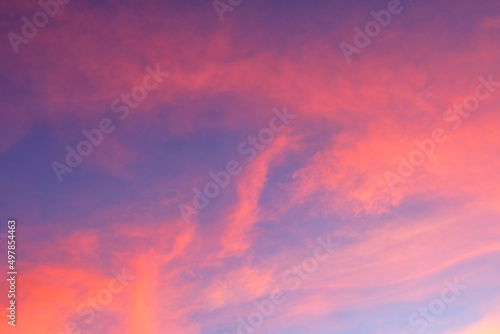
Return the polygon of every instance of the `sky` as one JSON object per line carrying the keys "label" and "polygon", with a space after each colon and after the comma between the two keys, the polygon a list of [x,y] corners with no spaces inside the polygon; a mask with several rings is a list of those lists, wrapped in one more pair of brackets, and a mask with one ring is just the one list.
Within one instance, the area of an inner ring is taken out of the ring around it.
{"label": "sky", "polygon": [[[93,334],[497,334],[500,330],[500,153],[498,124],[500,120],[500,4],[493,0],[350,0],[245,0],[131,1],[24,0],[0,3],[0,149],[1,269],[7,277],[8,220],[16,220],[16,298],[9,297],[10,284],[1,283],[2,333]],[[13,299],[16,303],[14,323],[7,308]]]}

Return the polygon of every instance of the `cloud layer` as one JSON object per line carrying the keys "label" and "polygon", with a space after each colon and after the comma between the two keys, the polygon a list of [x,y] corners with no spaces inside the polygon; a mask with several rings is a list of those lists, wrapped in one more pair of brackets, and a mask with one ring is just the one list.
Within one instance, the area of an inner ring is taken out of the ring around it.
{"label": "cloud layer", "polygon": [[[231,334],[239,332],[298,334],[417,333],[425,316],[418,312],[440,297],[447,282],[457,281],[467,287],[442,313],[426,320],[429,333],[486,334],[498,332],[499,282],[500,233],[498,133],[500,88],[498,5],[493,1],[440,1],[401,1],[402,11],[348,64],[338,45],[342,42],[355,43],[356,26],[362,27],[373,18],[369,12],[387,9],[387,2],[351,1],[243,2],[225,13],[222,23],[211,1],[171,2],[141,1],[68,2],[16,53],[6,37],[2,43],[0,149],[1,211],[18,221],[19,311],[16,329],[2,322],[1,333],[148,333]],[[178,205],[191,204],[197,190],[212,181],[210,173],[225,170],[229,161],[237,161],[243,169],[186,224]],[[67,146],[78,151],[79,143],[106,118],[116,127],[59,183],[52,162],[66,164]],[[41,8],[34,1],[0,5],[2,34],[22,34],[22,17],[32,18]],[[392,189],[385,173],[398,175],[402,158],[407,160],[438,127],[446,138]],[[297,115],[266,145],[259,136],[275,115],[274,108]],[[170,73],[135,106],[130,106],[144,81],[148,66]],[[249,316],[259,310],[254,305],[270,299],[278,289],[286,298],[256,327],[249,323]],[[318,237],[341,245],[312,271],[305,270],[318,247]],[[493,82],[482,89],[491,93],[472,111],[457,108],[490,74]],[[256,153],[251,162],[238,146],[246,140]],[[112,109],[115,99],[128,108],[128,117]],[[301,281],[299,289],[292,289],[294,279]],[[4,295],[0,300],[5,309],[8,301]]]}

